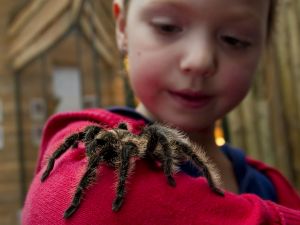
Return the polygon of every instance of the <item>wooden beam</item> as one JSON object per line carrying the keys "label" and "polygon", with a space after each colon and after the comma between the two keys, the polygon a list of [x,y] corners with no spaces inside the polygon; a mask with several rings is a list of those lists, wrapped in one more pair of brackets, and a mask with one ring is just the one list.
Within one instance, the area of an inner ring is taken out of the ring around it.
{"label": "wooden beam", "polygon": [[8,32],[8,36],[11,38],[17,35],[21,29],[27,24],[35,14],[47,1],[45,0],[39,0],[37,1],[31,1],[15,18],[10,25]]}
{"label": "wooden beam", "polygon": [[293,177],[291,168],[292,168],[289,150],[290,150],[288,142],[287,130],[286,121],[283,114],[281,86],[280,83],[280,74],[278,58],[276,56],[277,52],[275,50],[274,45],[268,49],[267,54],[268,54],[265,61],[265,72],[267,80],[266,82],[268,85],[268,97],[270,112],[270,123],[269,130],[272,136],[272,139],[270,145],[272,145],[272,153],[270,150],[270,155],[275,156],[275,164],[278,169],[291,181]]}
{"label": "wooden beam", "polygon": [[290,1],[286,6],[286,10],[285,14],[286,20],[286,25],[288,29],[287,35],[289,42],[289,59],[291,67],[291,74],[289,74],[290,80],[290,84],[289,89],[291,89],[293,93],[294,101],[292,107],[294,108],[289,110],[290,115],[289,118],[290,138],[293,150],[292,151],[292,155],[294,168],[294,172],[297,186],[300,187],[300,153],[298,150],[300,143],[300,96],[297,94],[300,94],[299,88],[297,91],[297,86],[299,87],[300,83],[300,76],[299,72],[300,66],[300,40],[299,42],[300,35],[299,21],[297,21],[299,12],[298,13],[295,9],[297,6],[295,1]]}
{"label": "wooden beam", "polygon": [[101,19],[102,23],[106,25],[108,32],[115,32],[115,23],[112,11],[112,1],[94,1],[93,4],[94,11],[95,11],[101,16],[100,21]]}
{"label": "wooden beam", "polygon": [[12,64],[13,69],[15,70],[19,70],[21,68],[39,54],[40,54],[44,51],[49,48],[65,34],[70,27],[73,21],[72,20],[70,13],[70,11],[67,11],[57,19],[56,18],[56,22],[52,24],[52,26],[47,29],[36,41],[32,43],[27,47],[25,51],[23,51],[13,59]]}
{"label": "wooden beam", "polygon": [[85,0],[73,0],[72,3],[71,11],[72,15],[73,18],[75,19],[79,17],[80,12],[83,5],[86,4],[87,1]]}
{"label": "wooden beam", "polygon": [[87,17],[83,15],[80,19],[80,24],[83,31],[85,35],[90,42],[90,43],[94,42],[93,43],[96,49],[106,62],[111,65],[115,65],[116,61],[116,57],[114,57],[114,53],[109,49],[108,49],[106,45],[101,42],[97,36],[93,39],[93,31],[89,22],[88,18],[85,18]]}
{"label": "wooden beam", "polygon": [[84,13],[88,19],[89,16],[92,22],[96,32],[106,44],[109,48],[111,48],[116,45],[114,44],[115,40],[115,39],[111,37],[115,35],[111,34],[109,34],[103,23],[103,21],[99,19],[99,15],[93,9],[89,1],[88,3],[84,5]]}
{"label": "wooden beam", "polygon": [[70,3],[70,0],[51,0],[44,4],[42,8],[31,17],[32,19],[21,29],[16,38],[13,42],[11,48],[9,52],[9,57],[14,57],[22,51],[24,51],[27,47],[29,45],[36,40],[39,36],[44,31],[66,10]]}

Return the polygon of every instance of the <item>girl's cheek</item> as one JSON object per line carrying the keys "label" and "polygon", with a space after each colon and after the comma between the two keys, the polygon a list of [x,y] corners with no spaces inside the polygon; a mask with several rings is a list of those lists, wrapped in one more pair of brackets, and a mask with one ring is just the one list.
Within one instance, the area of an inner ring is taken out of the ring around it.
{"label": "girl's cheek", "polygon": [[[256,63],[244,63],[240,62],[240,64],[236,63],[237,64],[232,64],[225,69],[223,74],[224,75],[220,74],[221,78],[218,81],[224,92],[228,94],[232,93],[233,97],[236,95],[236,98],[240,98],[240,97],[245,95],[248,91],[251,86],[253,79],[255,75],[255,71],[254,67],[256,66]],[[228,65],[230,65],[230,62],[228,62]]]}
{"label": "girl's cheek", "polygon": [[252,79],[237,79],[235,80],[236,84],[232,83],[232,85],[229,85],[228,89],[231,93],[228,94],[231,96],[233,102],[236,102],[236,104],[240,103],[244,98],[247,94],[250,88],[252,83]]}

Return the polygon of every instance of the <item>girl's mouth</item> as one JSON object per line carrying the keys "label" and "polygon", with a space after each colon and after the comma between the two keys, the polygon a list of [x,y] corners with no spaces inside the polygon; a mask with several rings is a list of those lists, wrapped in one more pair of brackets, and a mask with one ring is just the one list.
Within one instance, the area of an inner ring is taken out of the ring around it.
{"label": "girl's mouth", "polygon": [[170,91],[168,92],[173,99],[179,104],[185,107],[195,109],[201,108],[205,106],[211,99],[212,97],[201,92],[197,92],[188,90],[184,90],[180,91]]}

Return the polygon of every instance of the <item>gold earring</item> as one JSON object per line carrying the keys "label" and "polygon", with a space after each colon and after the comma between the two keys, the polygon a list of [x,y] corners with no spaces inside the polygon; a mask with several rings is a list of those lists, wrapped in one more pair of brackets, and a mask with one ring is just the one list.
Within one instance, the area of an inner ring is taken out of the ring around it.
{"label": "gold earring", "polygon": [[123,58],[123,63],[124,69],[126,73],[129,73],[130,67],[128,56],[127,53]]}

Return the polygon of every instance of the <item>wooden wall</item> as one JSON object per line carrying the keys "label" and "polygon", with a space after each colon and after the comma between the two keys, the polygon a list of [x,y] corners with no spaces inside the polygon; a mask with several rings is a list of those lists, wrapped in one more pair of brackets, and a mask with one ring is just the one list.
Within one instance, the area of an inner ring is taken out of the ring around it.
{"label": "wooden wall", "polygon": [[274,36],[274,42],[270,43],[270,47],[267,52],[262,64],[258,72],[253,88],[240,107],[233,111],[228,118],[230,130],[230,134],[233,144],[245,149],[248,154],[257,159],[260,159],[280,169],[297,187],[300,191],[300,85],[300,0],[287,0],[282,2],[281,8],[278,11],[278,17],[277,24]]}
{"label": "wooden wall", "polygon": [[[23,144],[24,157],[26,172],[25,170],[26,189],[30,186],[37,158],[39,144],[34,141],[33,134],[37,131],[42,128],[45,122],[52,114],[56,112],[57,104],[57,100],[53,88],[53,70],[57,67],[68,67],[77,68],[81,73],[81,94],[82,100],[90,96],[98,97],[98,107],[104,107],[114,105],[124,105],[122,78],[118,76],[116,68],[112,68],[104,62],[100,55],[95,54],[89,41],[79,29],[75,29],[69,33],[58,43],[20,71],[21,87],[21,100]],[[32,103],[36,99],[42,99],[46,104],[46,114],[44,118],[36,119],[32,117],[31,107]],[[82,108],[85,107],[83,103]]]}
{"label": "wooden wall", "polygon": [[[23,183],[26,192],[31,182],[36,163],[39,143],[34,140],[34,136],[43,126],[46,119],[53,114],[57,103],[52,92],[52,75],[54,67],[76,67],[81,71],[82,87],[82,97],[89,96],[99,96],[101,106],[119,105],[123,105],[125,100],[123,96],[124,91],[122,77],[118,75],[119,67],[110,65],[99,55],[95,54],[92,48],[92,44],[94,40],[80,29],[75,29],[69,33],[58,43],[18,72],[20,77],[20,85],[19,89],[21,96],[20,110],[21,108],[22,144],[24,169],[22,172]],[[21,2],[19,1],[0,0],[0,99],[3,103],[4,109],[3,121],[0,121],[0,127],[4,127],[5,145],[4,149],[0,149],[0,225],[15,225],[19,224],[17,216],[22,206],[22,194],[18,146],[20,142],[18,138],[16,117],[15,72],[10,69],[11,62],[6,53],[10,51],[8,47],[11,42],[7,36],[9,20],[11,14]],[[33,99],[42,99],[46,104],[46,114],[44,118],[32,118],[31,105]],[[106,17],[111,16],[110,11],[103,11],[108,9],[108,5],[101,1],[95,1],[93,8],[99,10],[99,15],[102,15],[106,21],[111,21],[106,29],[113,25],[112,20]],[[118,66],[118,56],[115,55],[116,49],[110,49],[110,56],[114,56]],[[87,8],[85,12],[85,22],[90,19],[88,13],[91,8]],[[110,37],[110,45],[115,48],[114,41],[114,37]],[[98,79],[100,85],[96,86],[95,79]],[[110,28],[111,33],[114,31]]]}
{"label": "wooden wall", "polygon": [[17,145],[16,134],[14,87],[14,78],[8,65],[7,56],[8,49],[7,40],[5,35],[9,18],[9,14],[17,2],[8,0],[0,0],[0,100],[3,106],[2,112],[0,112],[3,116],[2,121],[0,121],[0,127],[4,129],[4,148],[0,150],[0,225],[17,225],[17,211],[21,208],[20,197],[20,182]]}

